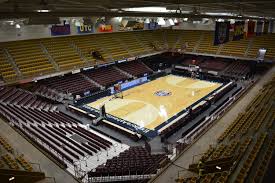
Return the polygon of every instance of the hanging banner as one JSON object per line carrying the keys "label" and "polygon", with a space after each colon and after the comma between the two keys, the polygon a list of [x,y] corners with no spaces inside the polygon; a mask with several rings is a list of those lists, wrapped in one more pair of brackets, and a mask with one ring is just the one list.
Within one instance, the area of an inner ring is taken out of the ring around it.
{"label": "hanging banner", "polygon": [[147,30],[154,30],[160,28],[160,24],[159,26],[157,22],[151,22],[149,23],[144,23],[144,29]]}
{"label": "hanging banner", "polygon": [[225,22],[216,22],[215,34],[214,45],[223,44],[229,41],[229,37],[230,23],[231,22],[227,21]]}
{"label": "hanging banner", "polygon": [[256,36],[260,36],[262,33],[263,26],[263,22],[261,21],[257,21],[256,34]]}
{"label": "hanging banner", "polygon": [[264,27],[263,32],[265,34],[267,34],[269,29],[269,21],[265,21],[264,23]]}
{"label": "hanging banner", "polygon": [[112,25],[110,25],[100,24],[98,30],[98,32],[112,32],[113,28],[112,30]]}
{"label": "hanging banner", "polygon": [[243,39],[244,37],[244,28],[245,22],[243,21],[237,21],[239,22],[235,22],[234,28],[233,39],[232,39],[233,41]]}
{"label": "hanging banner", "polygon": [[134,23],[133,30],[143,30],[144,28],[144,23],[142,22],[143,23],[137,22],[135,25]]}
{"label": "hanging banner", "polygon": [[252,37],[254,34],[255,26],[255,22],[253,21],[248,21],[247,35],[246,33],[247,38]]}
{"label": "hanging banner", "polygon": [[120,25],[120,29],[118,30],[123,31],[139,30],[143,30],[144,29],[144,25],[143,21],[142,23],[135,21],[122,20],[121,24]]}
{"label": "hanging banner", "polygon": [[274,21],[270,21],[270,29],[269,33],[273,33],[273,31]]}
{"label": "hanging banner", "polygon": [[83,25],[77,26],[77,31],[79,34],[86,33],[93,33],[94,32],[93,29],[93,25],[88,24],[90,25],[81,24]]}
{"label": "hanging banner", "polygon": [[52,36],[65,35],[69,35],[70,33],[70,25],[68,24],[64,24],[66,25],[52,25],[51,30],[51,34]]}

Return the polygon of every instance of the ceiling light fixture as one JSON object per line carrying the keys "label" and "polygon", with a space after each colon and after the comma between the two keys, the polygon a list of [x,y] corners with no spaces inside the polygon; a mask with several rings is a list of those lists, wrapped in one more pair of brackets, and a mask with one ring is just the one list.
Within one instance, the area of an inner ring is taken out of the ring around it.
{"label": "ceiling light fixture", "polygon": [[19,29],[21,28],[20,24],[16,24],[15,26],[18,30]]}
{"label": "ceiling light fixture", "polygon": [[40,9],[42,10],[37,10],[37,12],[42,13],[46,13],[51,11],[47,9]]}

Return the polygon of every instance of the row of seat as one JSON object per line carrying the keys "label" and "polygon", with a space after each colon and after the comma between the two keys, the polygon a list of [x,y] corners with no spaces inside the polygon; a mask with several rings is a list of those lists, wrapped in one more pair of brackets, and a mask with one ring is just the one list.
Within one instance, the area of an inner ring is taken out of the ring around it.
{"label": "row of seat", "polygon": [[8,152],[13,153],[14,151],[14,150],[8,142],[1,136],[0,137],[0,143]]}
{"label": "row of seat", "polygon": [[89,172],[89,177],[113,176],[134,175],[138,175],[155,174],[157,170],[158,169],[162,167],[167,163],[168,159],[166,155],[164,154],[151,154],[144,148],[140,146],[133,146],[123,152],[121,152],[118,156],[111,159],[108,159],[106,163],[102,165],[99,165],[96,169]]}
{"label": "row of seat", "polygon": [[39,40],[26,40],[22,41],[10,42],[4,43],[3,47],[5,47],[11,55],[21,73],[22,73],[23,77],[26,77],[38,75],[47,74],[55,71],[54,67],[53,66],[49,61],[46,55],[43,51]]}
{"label": "row of seat", "polygon": [[[249,57],[255,57],[256,53],[259,48],[267,48],[266,56],[273,59],[275,54],[275,49],[272,43],[275,38],[275,36],[270,34],[261,36],[258,36],[251,39],[243,39],[239,41],[231,41],[221,46],[213,46],[214,32],[212,31],[176,30],[156,30],[154,31],[145,31],[90,35],[41,39],[35,40],[29,40],[4,43],[1,47],[1,49],[6,48],[13,58],[20,71],[27,77],[35,75],[39,75],[54,72],[56,72],[46,53],[42,48],[45,46],[48,53],[58,65],[61,70],[67,70],[85,66],[86,62],[82,59],[86,59],[89,65],[93,65],[96,64],[95,59],[91,55],[91,51],[94,50],[99,51],[102,55],[105,63],[106,62],[123,59],[148,53],[155,52],[153,44],[163,49],[172,48],[177,48],[175,49],[186,47],[186,51],[204,53],[210,53],[235,56],[246,56],[246,51]],[[8,69],[3,74],[5,80],[15,79],[13,68],[12,70],[8,63],[6,66],[1,66]],[[229,39],[232,40],[232,34]]]}
{"label": "row of seat", "polygon": [[232,63],[228,60],[215,58],[216,59],[211,58],[197,57],[190,57],[188,56],[180,63],[186,66],[193,65],[199,66],[200,68],[215,71],[224,71],[226,68],[227,67],[234,63]]}
{"label": "row of seat", "polygon": [[[7,168],[18,170],[22,170],[22,168],[26,171],[31,172],[33,169],[30,163],[26,161],[23,155],[24,154],[22,154],[18,156],[13,154],[15,153],[13,148],[7,140],[1,136],[0,137],[0,153],[1,157],[0,161],[0,168],[4,169]],[[3,147],[5,148],[5,150],[1,149]],[[2,158],[3,161],[1,161]],[[4,165],[6,164],[7,166]],[[2,144],[2,147],[1,146]],[[22,166],[19,166],[20,165]]]}
{"label": "row of seat", "polygon": [[257,141],[256,142],[245,161],[244,162],[236,178],[235,182],[238,183],[243,183],[246,178],[248,174],[248,173],[252,166],[254,161],[256,158],[259,151],[263,144],[267,134],[261,134],[257,139]]}
{"label": "row of seat", "polygon": [[145,75],[143,74],[147,74],[149,75],[153,73],[153,71],[143,63],[138,61],[136,62],[128,62],[124,64],[121,64],[117,65],[118,68],[136,77],[140,77]]}
{"label": "row of seat", "polygon": [[20,106],[23,106],[27,108],[35,108],[40,110],[44,110],[48,111],[49,110],[53,110],[56,108],[55,106],[41,100],[37,98],[38,97],[29,92],[25,90],[15,88],[11,87],[1,87],[0,90],[1,91],[0,98],[0,102],[5,103],[3,104],[8,104]]}
{"label": "row of seat", "polygon": [[[81,122],[56,109],[54,110],[46,110],[39,108],[35,105],[32,107],[27,107],[18,103],[15,105],[12,100],[0,100],[0,115],[11,121],[17,128],[30,138],[36,143],[39,142],[35,139],[40,139],[39,143],[40,142],[44,142],[41,145],[45,144],[52,149],[54,149],[54,152],[50,151],[53,156],[59,158],[59,161],[63,161],[63,157],[66,161],[65,165],[67,162],[72,164],[82,158],[88,156],[86,155],[92,156],[99,152],[99,151],[106,150],[113,145],[110,141],[94,133],[79,126]],[[20,164],[27,169],[31,170],[30,167],[22,158],[23,157],[18,157],[17,160]],[[24,90],[14,88],[14,90],[22,92],[24,94]],[[42,99],[38,99],[33,103],[35,104]],[[44,101],[43,102],[47,105],[51,105]],[[53,153],[56,152],[57,154]]]}
{"label": "row of seat", "polygon": [[249,63],[248,63],[244,61],[233,61],[232,64],[231,64],[224,70],[222,74],[227,77],[234,78],[243,78],[243,77],[247,78],[251,70],[250,69]]}
{"label": "row of seat", "polygon": [[0,48],[0,77],[1,77],[5,80],[12,80],[16,78],[17,76],[15,71],[12,66],[8,61],[4,53],[3,49]]}
{"label": "row of seat", "polygon": [[126,80],[130,78],[125,74],[121,72],[113,67],[104,67],[102,68],[101,68],[86,72],[84,74],[96,82],[105,87],[108,87],[116,83],[125,81]]}
{"label": "row of seat", "polygon": [[[265,175],[265,171],[273,154],[275,141],[274,140],[274,121],[275,117],[273,107],[274,109],[274,101],[275,97],[274,93],[275,75],[274,75],[271,81],[267,83],[247,107],[245,112],[239,115],[235,120],[224,132],[218,139],[218,143],[216,147],[211,146],[202,156],[200,160],[201,164],[193,164],[189,165],[189,170],[198,172],[203,169],[203,175],[199,177],[185,178],[180,177],[176,180],[179,182],[194,182],[190,180],[197,182],[204,182],[204,176],[213,177],[217,172],[221,171],[215,167],[222,167],[223,171],[228,171],[228,182],[260,182]],[[211,180],[212,183],[217,181]]]}
{"label": "row of seat", "polygon": [[257,173],[253,175],[252,174],[253,178],[254,183],[259,182],[261,182],[262,179],[266,170],[267,170],[268,164],[268,162],[271,160],[272,156],[273,151],[274,153],[275,143],[275,136],[274,133],[271,139],[267,144],[267,148],[266,152],[265,152],[260,160],[260,164],[257,169],[256,172]]}
{"label": "row of seat", "polygon": [[48,39],[43,39],[41,40],[42,44],[46,47],[49,53],[57,64],[61,70],[68,70],[74,68],[78,68],[83,67],[85,63],[84,62],[76,51],[71,44],[70,39],[66,38],[52,38]]}
{"label": "row of seat", "polygon": [[48,88],[56,91],[60,93],[71,95],[76,96],[74,95],[79,95],[83,96],[85,92],[89,92],[92,93],[98,91],[99,91],[100,88],[86,79],[85,79],[83,75],[79,74],[74,74],[72,75],[67,75],[63,77],[56,77],[43,81],[40,83],[37,84],[40,85],[45,86]]}

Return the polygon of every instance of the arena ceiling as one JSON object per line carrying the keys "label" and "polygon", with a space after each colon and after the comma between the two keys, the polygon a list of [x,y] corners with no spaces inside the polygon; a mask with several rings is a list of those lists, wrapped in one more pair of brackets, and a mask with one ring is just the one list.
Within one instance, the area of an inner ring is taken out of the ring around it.
{"label": "arena ceiling", "polygon": [[[233,13],[235,17],[241,17],[246,18],[250,16],[269,17],[275,17],[275,0],[0,0],[0,18],[19,18],[26,17],[43,16],[47,15],[63,17],[82,16],[97,16],[95,15],[104,16],[108,15],[111,16],[137,16],[160,17],[160,16],[167,17],[188,17],[192,16],[205,17],[209,17],[209,16],[201,15],[207,12],[218,13]],[[177,10],[177,13],[157,12],[143,12],[127,11],[123,8],[133,8],[135,7],[165,7],[170,10]],[[37,10],[50,10],[50,12],[42,13],[37,12]],[[223,15],[216,14],[211,16],[218,17],[226,17]]]}

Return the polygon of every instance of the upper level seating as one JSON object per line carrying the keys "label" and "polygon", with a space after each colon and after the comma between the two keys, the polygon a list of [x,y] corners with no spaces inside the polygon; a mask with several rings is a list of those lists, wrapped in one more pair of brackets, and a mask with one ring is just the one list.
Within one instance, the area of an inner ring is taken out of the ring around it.
{"label": "upper level seating", "polygon": [[153,72],[151,69],[141,62],[135,61],[131,61],[133,62],[126,62],[128,63],[118,65],[118,68],[122,69],[124,71],[129,73],[134,76],[138,77],[142,76],[147,73],[148,74],[154,73]]}
{"label": "upper level seating", "polygon": [[98,91],[99,91],[100,88],[83,77],[83,75],[79,74],[74,74],[72,75],[68,75],[64,77],[57,77],[46,80],[43,83],[42,81],[42,85],[44,85],[48,87],[49,88],[56,90],[61,93],[68,94],[66,93],[71,93],[72,95],[81,94],[81,95],[85,92],[89,91],[92,93]]}
{"label": "upper level seating", "polygon": [[0,77],[2,76],[3,79],[8,81],[9,80],[15,79],[16,78],[16,74],[12,66],[7,60],[4,53],[3,49],[0,48]]}
{"label": "upper level seating", "polygon": [[34,75],[39,75],[47,73],[50,73],[55,71],[53,65],[51,64],[43,51],[39,40],[25,40],[27,41],[22,41],[10,42],[4,43],[4,47],[7,48],[8,51],[11,55],[19,69],[23,75],[23,76],[28,77]]}
{"label": "upper level seating", "polygon": [[95,59],[91,56],[91,51],[99,51],[103,58],[103,59],[108,60],[110,60],[109,53],[105,50],[104,50],[102,45],[100,43],[97,37],[99,35],[84,35],[82,36],[74,36],[73,35],[72,40],[81,51],[84,56],[88,59],[89,62],[94,63],[95,63]]}
{"label": "upper level seating", "polygon": [[196,51],[200,53],[205,53],[216,54],[218,50],[219,46],[217,45],[216,47],[214,44],[214,32],[212,31],[202,31],[202,35],[203,37],[201,41],[200,42],[199,46]]}
{"label": "upper level seating", "polygon": [[173,48],[175,47],[178,40],[179,40],[180,36],[182,33],[183,32],[179,30],[175,30],[171,29],[173,30],[166,30],[165,32],[168,45],[169,48]]}
{"label": "upper level seating", "polygon": [[257,58],[256,57],[258,53],[258,50],[261,48],[265,48],[267,49],[266,56],[268,58],[274,58],[275,56],[275,46],[274,44],[275,38],[274,34],[267,34],[265,35],[257,36],[253,38],[251,47],[250,48],[248,51],[248,56],[253,58]]}
{"label": "upper level seating", "polygon": [[143,31],[145,32],[139,31],[134,31],[136,32],[132,32],[132,33],[136,38],[137,41],[141,43],[143,48],[149,53],[155,52],[154,51],[154,49],[152,45],[152,40],[150,39],[152,39],[150,35],[151,35],[151,31]]}
{"label": "upper level seating", "polygon": [[129,77],[112,67],[104,67],[102,68],[96,69],[85,73],[85,75],[86,75],[101,85],[107,87],[118,82],[127,80]]}
{"label": "upper level seating", "polygon": [[183,48],[181,47],[187,43],[188,46],[187,47],[186,51],[191,52],[193,51],[195,47],[201,36],[201,32],[200,31],[188,30],[183,30],[181,34],[180,39],[176,45],[176,48]]}
{"label": "upper level seating", "polygon": [[164,30],[156,30],[152,31],[149,31],[147,35],[151,37],[148,37],[151,43],[156,42],[160,47],[164,47],[166,43],[165,39],[165,35],[163,31]]}
{"label": "upper level seating", "polygon": [[237,56],[241,56],[241,57],[245,56],[246,51],[248,48],[249,43],[250,39],[243,39],[236,41],[232,41],[232,35],[230,35],[230,41],[224,44],[221,50],[220,54],[223,55]]}
{"label": "upper level seating", "polygon": [[78,68],[84,66],[84,62],[81,59],[76,50],[75,51],[71,44],[69,38],[64,38],[60,37],[62,38],[54,38],[42,39],[42,44],[44,44],[50,54],[58,65],[61,70],[65,70],[74,68]]}
{"label": "upper level seating", "polygon": [[95,64],[95,59],[92,57],[91,52],[92,51],[100,51],[100,53],[102,53],[102,49],[101,51],[100,46],[97,45],[94,39],[94,36],[90,35],[85,35],[83,36],[74,36],[71,38],[72,40],[81,51],[81,52],[83,55],[90,63]]}
{"label": "upper level seating", "polygon": [[[230,36],[230,42],[217,46],[213,46],[213,41],[214,31],[184,30],[168,30],[155,30],[124,32],[117,33],[99,34],[77,36],[65,37],[45,38],[37,40],[18,41],[8,42],[1,44],[1,50],[4,49],[8,50],[24,77],[28,77],[57,71],[58,67],[51,63],[52,59],[56,62],[60,70],[68,70],[91,65],[100,64],[102,61],[100,60],[95,61],[91,54],[91,51],[98,51],[103,57],[103,62],[108,62],[116,60],[120,60],[131,57],[155,52],[172,48],[183,48],[187,46],[186,51],[191,52],[206,53],[233,56],[246,57],[246,56],[255,58],[259,48],[267,48],[266,58],[271,59],[275,59],[275,48],[273,43],[275,38],[274,34],[262,35],[247,39],[242,39],[238,41],[232,41],[232,33]],[[5,80],[12,80],[16,79],[16,75],[9,63],[5,61],[1,64],[0,69]],[[0,61],[6,60],[2,50],[0,52]],[[46,50],[43,49],[45,45]]]}
{"label": "upper level seating", "polygon": [[166,155],[164,154],[150,154],[145,148],[138,146],[134,147],[131,147],[127,150],[119,154],[119,156],[115,157],[112,159],[107,160],[107,162],[103,165],[98,166],[94,171],[90,171],[89,174],[90,177],[113,176],[134,175],[155,174],[157,170],[158,169],[162,167],[166,164],[168,159]]}
{"label": "upper level seating", "polygon": [[109,34],[104,34],[96,36],[95,41],[99,43],[100,47],[102,47],[107,54],[111,55],[112,60],[122,60],[122,59],[131,57],[126,49],[127,46],[125,44],[125,46],[123,45],[124,43],[120,41],[120,34],[118,33],[113,33]]}
{"label": "upper level seating", "polygon": [[146,51],[142,44],[138,41],[138,39],[135,35],[135,34],[128,32],[124,32],[126,33],[120,33],[118,39],[122,41],[120,42],[127,47],[128,50],[131,55],[136,56],[146,53]]}
{"label": "upper level seating", "polygon": [[[274,128],[274,124],[275,117],[273,108],[274,108],[275,91],[274,87],[275,75],[272,80],[262,88],[258,95],[251,102],[246,109],[244,113],[240,114],[235,120],[223,133],[218,139],[218,143],[215,147],[211,146],[206,153],[203,154],[201,158],[202,163],[201,167],[204,171],[202,177],[183,178],[179,177],[176,181],[179,183],[184,182],[190,182],[194,181],[201,182],[206,179],[210,182],[219,182],[217,181],[209,181],[209,179],[222,171],[226,171],[227,175],[223,178],[222,182],[234,182],[238,183],[245,182],[261,182],[265,173],[265,171],[269,164],[272,156],[274,153],[275,141]],[[199,169],[198,163],[189,165],[189,169],[198,173]],[[222,168],[221,170],[217,169],[217,166]]]}

